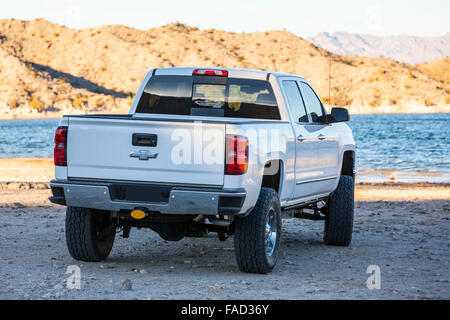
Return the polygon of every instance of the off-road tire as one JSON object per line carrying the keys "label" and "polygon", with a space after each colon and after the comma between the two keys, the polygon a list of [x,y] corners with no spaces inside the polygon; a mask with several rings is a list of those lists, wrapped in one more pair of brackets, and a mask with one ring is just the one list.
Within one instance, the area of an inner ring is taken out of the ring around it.
{"label": "off-road tire", "polygon": [[327,245],[348,246],[352,239],[352,234],[354,214],[354,178],[350,176],[341,175],[337,189],[333,193],[330,197],[327,204],[328,210],[325,222],[324,235],[324,240]]}
{"label": "off-road tire", "polygon": [[113,246],[116,230],[115,223],[110,221],[110,213],[108,212],[84,208],[74,207],[68,206],[66,212],[66,218],[65,229],[67,246],[70,254],[75,259],[90,262],[101,261],[108,257]]}
{"label": "off-road tire", "polygon": [[[242,218],[236,217],[234,240],[235,254],[239,269],[244,272],[265,274],[271,272],[275,266],[278,259],[281,230],[281,210],[277,192],[271,188],[262,188],[255,207],[248,216]],[[266,254],[266,225],[269,214],[275,219],[276,227],[274,228],[276,231],[275,243],[271,255]]]}

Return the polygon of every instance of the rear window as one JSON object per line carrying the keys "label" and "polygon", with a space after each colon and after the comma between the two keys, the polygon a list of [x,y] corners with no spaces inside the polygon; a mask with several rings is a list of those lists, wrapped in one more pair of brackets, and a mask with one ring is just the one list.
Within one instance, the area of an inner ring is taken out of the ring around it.
{"label": "rear window", "polygon": [[277,104],[269,81],[248,79],[215,77],[171,76],[153,76],[147,85],[137,106],[136,113],[167,114],[226,117],[239,118],[271,119],[279,120],[280,116]]}

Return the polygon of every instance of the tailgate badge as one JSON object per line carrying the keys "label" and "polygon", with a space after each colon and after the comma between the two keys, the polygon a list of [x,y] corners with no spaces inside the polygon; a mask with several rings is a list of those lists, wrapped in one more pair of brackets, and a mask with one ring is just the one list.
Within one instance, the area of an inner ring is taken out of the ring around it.
{"label": "tailgate badge", "polygon": [[156,159],[158,155],[158,153],[156,152],[151,152],[147,150],[140,150],[137,152],[131,152],[130,155],[131,158],[138,158],[139,160],[143,160]]}

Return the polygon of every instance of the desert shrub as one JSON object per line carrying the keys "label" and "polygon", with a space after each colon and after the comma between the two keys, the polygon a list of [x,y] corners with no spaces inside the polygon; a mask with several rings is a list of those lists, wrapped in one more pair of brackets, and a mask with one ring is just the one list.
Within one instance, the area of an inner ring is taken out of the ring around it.
{"label": "desert shrub", "polygon": [[425,102],[425,106],[432,106],[433,105],[432,101],[427,98],[426,100],[425,98],[424,104]]}
{"label": "desert shrub", "polygon": [[410,89],[411,87],[411,85],[407,84],[405,84],[404,87],[406,89]]}
{"label": "desert shrub", "polygon": [[241,62],[245,59],[243,56],[239,55],[238,57],[237,55],[237,59],[240,63]]}
{"label": "desert shrub", "polygon": [[409,71],[408,76],[409,74],[409,78],[414,79],[417,77],[411,72],[413,71]]}
{"label": "desert shrub", "polygon": [[272,42],[277,43],[279,41],[277,39],[273,39]]}
{"label": "desert shrub", "polygon": [[256,45],[256,46],[260,47],[258,46],[261,46],[261,43],[257,42]]}
{"label": "desert shrub", "polygon": [[72,104],[75,109],[79,110],[83,109],[84,106],[86,102],[83,97],[75,97],[77,98],[73,99]]}
{"label": "desert shrub", "polygon": [[328,104],[330,101],[329,97],[322,97],[320,98],[323,103],[324,104]]}
{"label": "desert shrub", "polygon": [[129,96],[127,98],[127,103],[128,107],[131,107],[133,101],[133,97]]}
{"label": "desert shrub", "polygon": [[94,103],[95,106],[98,107],[102,107],[104,104],[103,100],[99,98],[100,99],[96,99]]}
{"label": "desert shrub", "polygon": [[29,107],[34,110],[37,110],[39,112],[43,111],[45,108],[43,104],[39,99],[34,97],[30,103],[29,102]]}
{"label": "desert shrub", "polygon": [[224,42],[225,40],[225,39],[221,37],[220,36],[219,41]]}
{"label": "desert shrub", "polygon": [[[343,95],[339,95],[336,97],[332,97],[330,103],[331,104],[333,104],[337,106],[344,107],[350,105],[353,101],[354,100],[350,98]],[[376,100],[372,101],[375,102],[375,101]]]}
{"label": "desert shrub", "polygon": [[369,105],[369,106],[373,107],[377,106],[377,101],[373,100],[368,103]]}
{"label": "desert shrub", "polygon": [[8,102],[9,107],[12,109],[16,109],[19,105],[19,103],[17,99],[10,99]]}
{"label": "desert shrub", "polygon": [[193,41],[194,45],[195,44],[198,42],[195,38]]}
{"label": "desert shrub", "polygon": [[54,35],[55,37],[59,37],[60,33],[59,32],[55,32]]}
{"label": "desert shrub", "polygon": [[396,105],[397,103],[398,102],[394,99],[391,98],[388,100],[390,106],[391,105]]}
{"label": "desert shrub", "polygon": [[232,48],[234,50],[239,50],[239,46],[237,45],[233,45]]}
{"label": "desert shrub", "polygon": [[104,49],[108,49],[109,47],[106,43],[103,47]]}
{"label": "desert shrub", "polygon": [[210,59],[210,57],[206,56],[204,58],[205,61],[209,61]]}

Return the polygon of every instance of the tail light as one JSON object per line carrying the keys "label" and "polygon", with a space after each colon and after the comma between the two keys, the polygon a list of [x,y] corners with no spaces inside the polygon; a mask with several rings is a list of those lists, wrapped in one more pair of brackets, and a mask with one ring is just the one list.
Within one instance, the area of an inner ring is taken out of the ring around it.
{"label": "tail light", "polygon": [[227,70],[209,69],[196,69],[193,71],[193,75],[202,76],[217,76],[228,77],[228,72]]}
{"label": "tail light", "polygon": [[227,135],[226,138],[226,153],[225,174],[234,175],[239,175],[247,172],[248,164],[248,142],[247,138],[241,136]]}
{"label": "tail light", "polygon": [[66,166],[67,164],[67,136],[68,128],[66,127],[59,127],[56,129],[55,136],[54,159],[54,164],[58,166]]}

